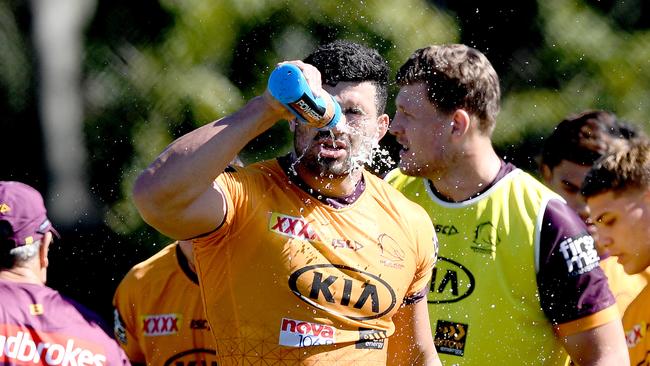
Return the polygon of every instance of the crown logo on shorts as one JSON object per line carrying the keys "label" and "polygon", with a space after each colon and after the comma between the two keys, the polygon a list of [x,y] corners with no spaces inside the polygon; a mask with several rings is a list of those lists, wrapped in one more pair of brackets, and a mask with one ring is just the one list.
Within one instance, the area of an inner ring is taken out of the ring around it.
{"label": "crown logo on shorts", "polygon": [[0,214],[4,214],[10,211],[11,211],[11,207],[5,203],[1,203],[3,204],[0,204]]}

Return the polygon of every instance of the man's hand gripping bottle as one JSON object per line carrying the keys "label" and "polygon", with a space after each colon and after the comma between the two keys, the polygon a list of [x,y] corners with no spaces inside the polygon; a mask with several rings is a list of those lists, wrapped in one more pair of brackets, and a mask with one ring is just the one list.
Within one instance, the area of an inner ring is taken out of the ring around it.
{"label": "man's hand gripping bottle", "polygon": [[341,108],[338,102],[329,94],[322,97],[315,98],[312,93],[306,80],[301,70],[296,66],[292,64],[282,64],[275,69],[271,74],[268,81],[268,89],[271,95],[281,103],[291,112],[296,116],[299,122],[324,130],[332,129],[341,119]]}

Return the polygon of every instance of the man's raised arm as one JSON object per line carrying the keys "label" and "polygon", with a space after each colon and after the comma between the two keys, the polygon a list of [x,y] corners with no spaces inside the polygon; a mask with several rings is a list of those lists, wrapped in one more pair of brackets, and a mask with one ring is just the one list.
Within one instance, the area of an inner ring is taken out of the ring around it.
{"label": "man's raised arm", "polygon": [[225,202],[222,191],[213,185],[214,180],[245,145],[249,141],[266,130],[279,120],[289,119],[291,115],[265,91],[264,95],[253,98],[243,108],[231,115],[201,127],[179,138],[171,144],[140,174],[135,183],[133,192],[135,205],[146,222],[167,236],[177,239],[188,239],[214,230],[223,222],[225,215]]}

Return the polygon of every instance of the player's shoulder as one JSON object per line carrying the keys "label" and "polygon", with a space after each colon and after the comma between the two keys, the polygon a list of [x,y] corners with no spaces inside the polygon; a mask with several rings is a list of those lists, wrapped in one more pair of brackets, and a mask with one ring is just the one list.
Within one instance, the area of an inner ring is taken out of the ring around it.
{"label": "player's shoulder", "polygon": [[271,159],[250,164],[244,167],[232,167],[217,178],[217,183],[235,187],[240,186],[246,187],[247,195],[263,194],[274,188],[284,187],[288,177],[278,159]]}
{"label": "player's shoulder", "polygon": [[523,170],[519,168],[514,168],[508,175],[512,176],[512,180],[539,190],[553,192],[552,190],[542,183],[539,179],[529,172]]}
{"label": "player's shoulder", "polygon": [[134,265],[124,277],[120,284],[120,287],[130,286],[131,285],[137,283],[141,286],[148,282],[156,281],[160,278],[169,277],[172,272],[178,269],[176,249],[177,251],[178,242],[175,242],[168,245],[154,255],[135,265]]}
{"label": "player's shoulder", "polygon": [[[14,282],[7,281],[3,280],[0,280],[0,296],[14,293],[17,291],[17,287],[16,287]],[[3,296],[3,298],[8,298],[5,296]]]}
{"label": "player's shoulder", "polygon": [[413,184],[421,180],[421,178],[409,176],[401,172],[399,168],[395,168],[387,173],[384,178],[387,183],[393,187],[399,190],[399,189],[408,185]]}
{"label": "player's shoulder", "polygon": [[269,160],[265,160],[253,163],[243,167],[231,167],[225,172],[239,177],[251,179],[276,179],[285,175],[281,165],[277,159],[271,159]]}
{"label": "player's shoulder", "polygon": [[[98,331],[107,334],[110,332],[110,328],[104,319],[97,313],[85,305],[67,296],[59,294],[57,298],[57,301],[59,305],[62,309],[54,312],[53,313],[60,317],[65,313],[61,310],[65,308],[71,313],[73,313],[78,317],[77,321],[91,326],[91,330],[95,326],[99,327]],[[73,319],[69,316],[64,316],[61,318],[65,319],[69,324]]]}
{"label": "player's shoulder", "polygon": [[[38,293],[33,293],[32,303],[36,299],[38,304],[30,304],[30,311],[40,312],[40,315],[45,319],[49,319],[51,323],[71,329],[75,329],[85,332],[89,331],[92,332],[98,331],[105,334],[109,329],[107,323],[97,313],[81,303],[47,286],[39,286]],[[39,305],[39,307],[34,307],[35,305]]]}
{"label": "player's shoulder", "polygon": [[400,203],[407,202],[411,202],[392,184],[388,180],[389,176],[388,175],[383,179],[371,173],[366,171],[364,177],[366,180],[366,186],[373,190],[383,198],[392,201]]}
{"label": "player's shoulder", "polygon": [[530,201],[535,201],[539,203],[544,204],[552,200],[556,200],[564,204],[565,204],[565,200],[558,194],[549,188],[536,177],[529,173],[516,167],[497,183],[498,184],[502,182],[509,182],[511,188],[520,191],[521,195],[516,193],[510,196],[512,198],[523,198]]}
{"label": "player's shoulder", "polygon": [[[372,184],[366,184],[373,188],[378,196],[383,201],[382,205],[396,214],[404,220],[408,219],[417,220],[420,224],[430,222],[429,217],[425,209],[421,207],[418,203],[414,202],[406,196],[394,186],[388,182],[386,178],[382,179],[370,173],[366,173],[366,179]],[[409,179],[420,179],[406,176],[398,172],[394,174],[398,174]]]}

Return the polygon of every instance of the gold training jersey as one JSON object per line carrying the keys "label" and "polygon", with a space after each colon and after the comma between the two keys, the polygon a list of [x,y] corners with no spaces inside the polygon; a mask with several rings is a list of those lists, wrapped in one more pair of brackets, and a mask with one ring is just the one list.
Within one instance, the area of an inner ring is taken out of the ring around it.
{"label": "gold training jersey", "polygon": [[646,286],[628,307],[623,317],[623,325],[626,337],[626,341],[630,357],[630,365],[637,366],[650,366],[650,287]]}
{"label": "gold training jersey", "polygon": [[115,309],[115,336],[133,363],[143,363],[156,366],[188,366],[193,365],[216,366],[215,346],[204,313],[196,274],[191,270],[177,243],[169,245],[152,257],[134,266],[121,282],[116,291],[113,302]]}
{"label": "gold training jersey", "polygon": [[617,262],[617,257],[611,256],[600,261],[600,265],[603,271],[607,275],[609,285],[612,292],[616,299],[620,314],[623,315],[627,307],[643,289],[647,283],[647,273],[645,273],[630,275],[625,272],[622,265]]}
{"label": "gold training jersey", "polygon": [[365,190],[350,204],[336,208],[307,193],[290,180],[277,160],[252,165],[219,176],[216,182],[227,198],[227,213],[224,224],[214,233],[194,242],[195,257],[208,319],[217,342],[218,365],[332,365],[337,364],[384,365],[386,361],[387,338],[395,332],[392,318],[402,303],[421,300],[435,261],[435,236],[432,225],[424,211],[377,177],[364,172]]}

